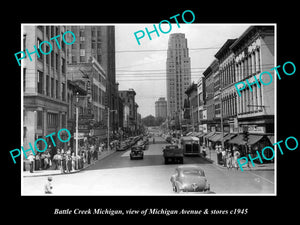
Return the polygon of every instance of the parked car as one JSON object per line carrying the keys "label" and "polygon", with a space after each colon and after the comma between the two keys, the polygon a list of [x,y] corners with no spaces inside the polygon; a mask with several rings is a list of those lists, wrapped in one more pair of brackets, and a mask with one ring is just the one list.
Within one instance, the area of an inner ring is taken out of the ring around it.
{"label": "parked car", "polygon": [[196,165],[182,165],[180,166],[179,166],[175,169],[175,173],[172,175],[170,180],[172,185],[173,191],[177,193],[184,192],[196,192],[211,193],[210,190],[210,186],[207,181],[204,171],[200,166]]}
{"label": "parked car", "polygon": [[139,158],[137,159],[143,159],[144,153],[141,147],[137,146],[133,146],[131,149],[130,156],[131,161],[133,159]]}
{"label": "parked car", "polygon": [[163,155],[165,164],[166,164],[171,161],[173,162],[177,162],[183,164],[183,157],[184,157],[182,148],[179,148],[178,145],[166,145],[163,149]]}
{"label": "parked car", "polygon": [[124,151],[129,147],[126,142],[121,142],[118,146],[117,144],[117,149],[115,150],[120,151]]}

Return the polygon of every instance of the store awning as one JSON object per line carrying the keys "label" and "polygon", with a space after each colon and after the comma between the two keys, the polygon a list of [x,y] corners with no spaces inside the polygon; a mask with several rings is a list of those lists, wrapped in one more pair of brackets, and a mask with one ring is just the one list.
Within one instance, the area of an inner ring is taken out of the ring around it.
{"label": "store awning", "polygon": [[251,145],[255,144],[263,138],[263,136],[261,135],[249,135],[248,144]]}
{"label": "store awning", "polygon": [[200,133],[196,135],[198,138],[199,136],[199,138],[204,136],[205,135],[207,134],[205,133]]}
{"label": "store awning", "polygon": [[231,140],[231,139],[237,135],[238,134],[228,134],[228,135],[224,137],[224,142]]}
{"label": "store awning", "polygon": [[241,135],[237,135],[237,136],[228,141],[228,143],[233,144],[244,145],[245,143],[244,139],[243,141],[243,136]]}
{"label": "store awning", "polygon": [[[217,142],[222,140],[222,133],[218,133],[220,134],[217,134],[211,137],[210,140],[214,142]],[[224,133],[223,140],[227,134],[228,133]]]}
{"label": "store awning", "polygon": [[[241,145],[245,145],[246,142],[243,139],[243,135],[237,135],[237,136],[228,141],[228,143]],[[248,141],[248,145],[252,145],[255,144],[263,138],[263,136],[261,135],[249,135],[248,138],[249,138]]]}
{"label": "store awning", "polygon": [[268,136],[267,136],[270,141],[272,144],[273,146],[274,144],[274,136],[272,135]]}
{"label": "store awning", "polygon": [[208,138],[214,135],[215,133],[216,132],[211,132],[203,136],[204,138]]}

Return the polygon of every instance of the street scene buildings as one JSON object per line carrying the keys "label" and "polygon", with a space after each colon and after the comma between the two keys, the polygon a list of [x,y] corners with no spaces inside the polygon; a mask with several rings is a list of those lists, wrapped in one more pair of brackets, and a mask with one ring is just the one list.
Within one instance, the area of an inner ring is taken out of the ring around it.
{"label": "street scene buildings", "polygon": [[[59,142],[56,135],[52,136],[58,145],[54,146],[50,138],[45,138],[48,144],[47,151],[36,155],[34,160],[23,158],[23,194],[28,195],[37,195],[44,194],[40,187],[44,176],[58,174],[53,194],[61,195],[170,195],[180,192],[184,194],[186,185],[179,184],[179,171],[184,170],[185,166],[194,171],[200,167],[205,173],[210,185],[206,184],[203,190],[195,183],[190,191],[227,195],[244,194],[273,195],[276,191],[276,185],[274,181],[274,160],[256,159],[242,167],[248,172],[242,172],[237,162],[237,158],[249,154],[256,158],[256,151],[261,152],[262,148],[274,145],[275,125],[275,82],[263,86],[259,80],[255,83],[255,78],[264,71],[269,71],[275,77],[275,72],[269,70],[275,66],[275,25],[245,25],[237,32],[222,38],[215,34],[209,39],[218,39],[218,47],[187,47],[195,44],[189,36],[182,32],[171,33],[165,42],[164,49],[155,49],[141,60],[139,54],[146,54],[152,50],[129,49],[121,51],[116,47],[123,39],[120,26],[85,26],[65,25],[45,26],[23,25],[23,49],[31,49],[44,41],[53,42],[52,37],[63,34],[68,30],[74,33],[76,40],[72,45],[65,44],[62,39],[56,38],[61,48],[54,44],[51,53],[44,55],[31,54],[22,60],[23,88],[23,145],[25,149],[31,143],[63,128],[67,128],[71,134],[70,142],[65,143]],[[159,53],[165,67],[148,69],[146,64],[157,63]],[[235,85],[247,79],[251,84],[238,93]],[[202,58],[206,67],[200,66],[201,61],[193,62],[197,54],[205,54],[206,50],[211,52]],[[49,45],[43,44],[43,52],[50,52]],[[37,147],[44,150],[45,142],[38,142]],[[271,158],[273,152],[266,150],[264,156]],[[129,70],[135,66],[144,66],[143,69]],[[205,28],[195,25],[194,32]],[[128,65],[130,59],[136,64]],[[143,160],[132,160],[136,156]],[[124,66],[119,66],[119,62],[124,62]],[[121,57],[126,53],[132,56]],[[167,148],[176,149],[173,153]],[[73,36],[65,35],[67,40]],[[164,96],[157,90],[163,90]]]}

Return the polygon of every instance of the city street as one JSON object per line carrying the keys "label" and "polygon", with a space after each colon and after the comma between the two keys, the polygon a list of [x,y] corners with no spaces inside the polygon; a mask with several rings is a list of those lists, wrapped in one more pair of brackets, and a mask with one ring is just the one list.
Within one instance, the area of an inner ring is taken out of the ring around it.
{"label": "city street", "polygon": [[[167,144],[161,137],[156,137],[156,141],[154,145],[150,140],[150,144],[144,152],[144,160],[130,160],[129,154],[130,150],[120,152],[116,152],[97,162],[88,168],[78,173],[53,176],[53,194],[56,195],[173,195],[177,195],[172,189],[170,178],[178,164],[171,164],[165,165],[162,154],[162,147]],[[252,171],[228,170],[205,160],[199,157],[184,157],[184,164],[196,164],[201,165],[204,170],[212,191],[219,195],[229,194],[233,195],[262,194],[274,194],[275,190],[274,179],[274,171],[266,170]],[[23,195],[44,195],[43,189],[47,179],[46,175],[42,177],[23,177]],[[181,195],[188,195],[185,192]]]}

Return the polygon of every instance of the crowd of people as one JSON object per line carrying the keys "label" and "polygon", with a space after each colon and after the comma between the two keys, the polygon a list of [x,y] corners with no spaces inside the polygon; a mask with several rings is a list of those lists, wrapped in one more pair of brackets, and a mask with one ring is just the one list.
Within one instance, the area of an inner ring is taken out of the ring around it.
{"label": "crowd of people", "polygon": [[222,146],[220,145],[216,145],[215,148],[218,158],[219,159],[221,158],[222,160],[218,160],[219,162],[219,164],[223,164],[223,166],[228,168],[229,169],[234,168],[238,170],[239,166],[237,160],[239,157],[240,159],[240,152],[235,148],[227,149],[229,148],[222,148]]}
{"label": "crowd of people", "polygon": [[[69,173],[72,171],[79,170],[83,168],[85,164],[91,164],[93,161],[98,160],[99,155],[103,152],[107,150],[105,143],[100,143],[96,145],[85,142],[83,145],[79,146],[77,157],[73,148],[73,151],[70,146],[66,149],[61,147],[56,149],[56,153],[54,155],[52,149],[48,149],[44,152],[38,152],[35,156],[31,153],[28,157],[30,168],[30,172],[33,173],[33,171],[52,169],[53,170],[61,170],[62,173]],[[117,144],[116,141],[110,143],[110,148],[112,149],[116,148]],[[24,168],[25,171],[25,165]]]}

